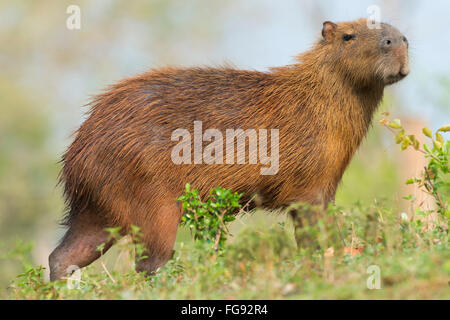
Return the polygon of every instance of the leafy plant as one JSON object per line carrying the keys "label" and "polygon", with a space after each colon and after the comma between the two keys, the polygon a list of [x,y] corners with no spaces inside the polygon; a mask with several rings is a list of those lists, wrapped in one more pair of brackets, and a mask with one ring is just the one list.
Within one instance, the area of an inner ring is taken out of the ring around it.
{"label": "leafy plant", "polygon": [[[127,235],[132,239],[132,243],[125,242],[121,243],[120,240],[124,237],[121,233],[121,227],[116,227],[104,228],[109,234],[109,240],[113,240],[121,250],[133,251],[137,261],[139,261],[147,258],[146,254],[146,249],[142,238],[143,236],[141,232],[141,227],[131,224]],[[105,243],[104,243],[97,247],[97,251],[101,252],[103,254]]]}
{"label": "leafy plant", "polygon": [[[417,184],[419,188],[434,198],[437,206],[437,211],[444,216],[450,219],[450,213],[448,201],[448,196],[450,189],[450,141],[444,139],[442,133],[450,132],[450,125],[445,126],[436,131],[433,135],[430,129],[423,127],[423,134],[432,141],[430,145],[424,143],[422,147],[415,135],[407,134],[399,119],[392,120],[384,119],[379,122],[385,126],[395,134],[395,142],[400,145],[402,150],[412,148],[423,154],[425,158],[429,159],[428,164],[422,172],[420,177],[412,178],[406,181],[406,184]],[[390,114],[384,114],[387,116]]]}
{"label": "leafy plant", "polygon": [[206,243],[211,244],[215,252],[220,252],[223,248],[227,238],[230,234],[227,224],[235,220],[235,218],[232,214],[242,206],[239,203],[242,194],[234,193],[230,190],[219,187],[210,190],[209,199],[205,202],[201,201],[198,190],[195,189],[191,190],[190,185],[186,183],[185,194],[175,200],[182,202],[184,213],[181,221],[181,225],[186,226],[190,229],[193,235],[194,239]]}

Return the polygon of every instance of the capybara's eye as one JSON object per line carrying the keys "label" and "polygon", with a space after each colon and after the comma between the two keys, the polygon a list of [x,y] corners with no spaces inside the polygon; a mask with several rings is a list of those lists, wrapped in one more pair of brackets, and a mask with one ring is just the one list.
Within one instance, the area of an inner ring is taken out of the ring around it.
{"label": "capybara's eye", "polygon": [[354,34],[344,34],[343,39],[345,41],[349,41],[356,38],[356,35]]}

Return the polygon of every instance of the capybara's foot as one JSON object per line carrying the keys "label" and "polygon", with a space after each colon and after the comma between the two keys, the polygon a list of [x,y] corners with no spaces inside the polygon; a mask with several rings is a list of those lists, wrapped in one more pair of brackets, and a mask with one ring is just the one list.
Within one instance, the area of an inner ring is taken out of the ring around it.
{"label": "capybara's foot", "polygon": [[50,281],[56,281],[71,273],[78,268],[85,267],[100,257],[102,253],[97,250],[98,246],[104,243],[103,253],[109,249],[113,243],[108,234],[104,229],[106,225],[95,223],[99,219],[92,218],[90,214],[85,212],[75,217],[75,221],[71,221],[68,229],[59,246],[49,255]]}

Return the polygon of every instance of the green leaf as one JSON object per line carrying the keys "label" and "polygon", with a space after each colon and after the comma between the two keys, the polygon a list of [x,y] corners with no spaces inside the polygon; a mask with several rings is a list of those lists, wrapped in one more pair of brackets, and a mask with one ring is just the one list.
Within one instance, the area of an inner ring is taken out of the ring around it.
{"label": "green leaf", "polygon": [[444,126],[437,131],[444,132],[449,132],[450,130],[450,125],[445,125],[447,126]]}
{"label": "green leaf", "polygon": [[442,145],[441,142],[437,141],[433,141],[434,146],[437,150],[441,150],[442,149]]}
{"label": "green leaf", "polygon": [[399,144],[401,143],[405,135],[405,131],[403,130],[401,130],[397,135],[395,138],[396,143]]}
{"label": "green leaf", "polygon": [[444,144],[445,141],[444,140],[443,136],[437,132],[436,135],[436,140],[442,144],[440,145]]}
{"label": "green leaf", "polygon": [[424,135],[430,138],[432,138],[432,134],[431,130],[426,127],[424,129],[423,127],[423,131],[422,129]]}
{"label": "green leaf", "polygon": [[389,127],[395,129],[401,129],[403,128],[399,119],[395,119],[394,121],[388,124]]}
{"label": "green leaf", "polygon": [[105,243],[100,244],[102,245],[97,246],[96,251],[101,252],[103,252],[105,245]]}

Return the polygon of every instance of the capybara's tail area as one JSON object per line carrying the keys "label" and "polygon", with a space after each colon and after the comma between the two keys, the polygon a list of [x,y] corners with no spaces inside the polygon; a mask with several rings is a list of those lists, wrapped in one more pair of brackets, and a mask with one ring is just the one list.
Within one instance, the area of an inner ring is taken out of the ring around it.
{"label": "capybara's tail area", "polygon": [[63,158],[63,167],[60,174],[59,180],[59,184],[62,185],[66,208],[64,215],[60,222],[62,226],[69,227],[85,212],[91,212],[91,215],[96,217],[109,226],[120,226],[125,229],[128,227],[127,222],[130,212],[134,211],[130,205],[133,201],[131,195],[127,196],[125,191],[133,185],[130,183],[126,184],[106,166],[99,163],[94,163],[92,153],[84,154],[78,154],[72,157],[73,150],[71,146]]}
{"label": "capybara's tail area", "polygon": [[63,186],[63,194],[65,201],[66,209],[62,219],[61,219],[60,224],[64,226],[70,226],[71,222],[76,220],[76,217],[87,210],[92,202],[92,191],[87,188],[87,184],[83,177],[83,170],[80,161],[83,159],[78,159],[82,154],[82,150],[74,150],[75,145],[75,141],[63,156],[61,161],[62,165],[62,168],[59,174],[58,181],[58,185]]}
{"label": "capybara's tail area", "polygon": [[76,220],[78,216],[87,210],[89,206],[87,202],[87,201],[81,199],[67,198],[67,195],[66,198],[66,208],[63,216],[59,223],[61,226],[68,227],[72,224],[72,222]]}

